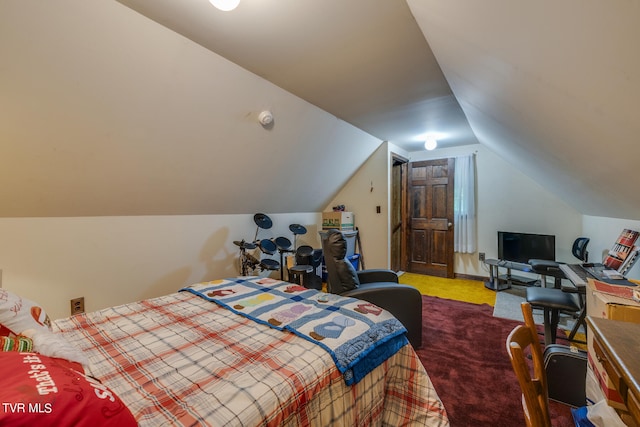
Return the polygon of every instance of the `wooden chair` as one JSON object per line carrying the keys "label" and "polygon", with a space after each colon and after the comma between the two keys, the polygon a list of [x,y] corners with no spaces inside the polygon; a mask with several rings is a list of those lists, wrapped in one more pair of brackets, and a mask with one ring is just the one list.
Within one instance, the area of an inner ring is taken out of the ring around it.
{"label": "wooden chair", "polygon": [[[522,403],[527,426],[532,427],[551,427],[548,395],[543,357],[532,312],[531,305],[524,301],[521,306],[525,323],[514,328],[507,338],[506,343],[507,350],[522,391]],[[528,359],[527,354],[531,354],[531,363]]]}

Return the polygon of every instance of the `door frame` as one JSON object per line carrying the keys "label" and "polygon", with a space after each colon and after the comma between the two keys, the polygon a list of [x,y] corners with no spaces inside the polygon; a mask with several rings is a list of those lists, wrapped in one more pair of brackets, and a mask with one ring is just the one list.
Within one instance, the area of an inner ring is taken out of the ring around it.
{"label": "door frame", "polygon": [[[391,206],[389,222],[390,260],[390,267],[395,271],[406,271],[408,264],[407,250],[408,246],[406,239],[407,235],[408,199],[408,173],[409,159],[395,153],[391,153],[391,192],[390,196],[391,202]],[[398,231],[393,223],[393,217],[396,210],[400,212],[400,227]],[[393,170],[396,166],[400,168],[400,178],[396,177]],[[400,242],[394,240],[394,232],[400,233]],[[394,194],[398,188],[399,188],[399,194]]]}

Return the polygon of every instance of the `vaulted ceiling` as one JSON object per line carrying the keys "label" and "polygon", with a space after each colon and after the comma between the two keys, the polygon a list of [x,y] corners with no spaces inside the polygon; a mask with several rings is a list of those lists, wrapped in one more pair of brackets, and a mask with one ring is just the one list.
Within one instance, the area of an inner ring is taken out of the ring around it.
{"label": "vaulted ceiling", "polygon": [[638,138],[640,134],[640,49],[636,46],[640,36],[640,2],[557,1],[514,2],[507,0],[487,0],[482,2],[431,0],[408,0],[409,6],[431,47],[478,140],[583,214],[619,218],[640,219],[640,201],[635,174],[640,153]]}
{"label": "vaulted ceiling", "polygon": [[391,141],[409,151],[423,150],[425,135],[431,133],[439,136],[441,147],[478,143],[421,31],[404,0],[242,0],[237,8],[229,12],[217,10],[206,0],[117,0],[129,7],[220,55],[382,140]]}
{"label": "vaulted ceiling", "polygon": [[[482,143],[583,214],[640,220],[640,198],[636,194],[635,177],[640,129],[640,52],[636,45],[640,37],[640,5],[636,2],[539,1],[535,2],[438,0],[242,0],[237,10],[222,13],[204,0],[124,0],[96,3],[61,0],[55,6],[32,0],[0,3],[0,54],[7,60],[0,63],[0,119],[2,216],[51,216],[221,213],[252,213],[260,205],[270,212],[314,211],[320,208],[382,141],[389,141],[410,152],[421,150],[425,133],[437,133],[441,147]],[[254,126],[257,113],[266,107],[274,110],[277,125],[269,130]],[[331,172],[319,161],[327,152],[340,153]],[[294,99],[258,82],[250,72],[299,97]],[[187,44],[186,39],[229,60],[229,66]],[[293,180],[309,191],[286,197]],[[236,193],[221,190],[243,177]],[[330,114],[308,108],[303,100]],[[235,63],[250,73],[233,71]],[[343,121],[365,132],[350,130]]]}
{"label": "vaulted ceiling", "polygon": [[636,48],[640,35],[640,3],[632,2],[537,1],[524,3],[501,0],[474,2],[459,0],[304,0],[243,0],[234,12],[211,11],[207,1],[119,0],[140,12],[377,137],[412,151],[423,149],[419,136],[431,132],[442,135],[441,147],[481,142],[585,215],[640,219],[640,196],[636,196],[635,171],[640,152],[640,49]]}

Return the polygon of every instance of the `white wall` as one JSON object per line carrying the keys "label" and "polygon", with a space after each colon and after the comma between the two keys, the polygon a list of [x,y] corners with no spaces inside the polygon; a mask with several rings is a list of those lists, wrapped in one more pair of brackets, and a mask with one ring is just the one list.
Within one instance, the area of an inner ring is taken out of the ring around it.
{"label": "white wall", "polygon": [[[84,295],[87,311],[173,292],[183,286],[201,281],[238,275],[238,248],[231,242],[242,239],[253,241],[257,228],[251,215],[91,217],[56,218],[0,218],[0,265],[3,287],[42,303],[53,319],[68,316],[70,299]],[[571,262],[570,247],[574,238],[583,235],[592,238],[589,247],[592,261],[611,246],[623,228],[640,229],[640,221],[586,216],[582,216],[551,196],[482,146],[469,146],[432,153],[434,157],[459,155],[477,151],[478,179],[478,248],[490,257],[497,257],[497,230],[549,233],[557,235],[558,259]],[[356,221],[361,231],[367,268],[388,267],[388,178],[389,152],[386,147],[377,150],[327,208],[343,202],[356,213]],[[294,241],[288,225],[301,222],[308,230],[308,234],[300,236],[297,243],[320,247],[318,233],[321,220],[319,213],[268,214],[275,225],[269,230],[259,230],[258,239],[284,236]],[[488,274],[477,261],[477,254],[456,255],[455,273],[484,276]],[[629,277],[640,279],[640,268],[636,264]],[[411,153],[412,160],[424,159],[428,154]],[[375,205],[381,205],[381,214],[375,214]],[[389,149],[409,157],[389,144]]]}
{"label": "white wall", "polygon": [[[556,236],[556,259],[563,261],[571,261],[571,246],[576,237],[581,236],[582,218],[577,211],[553,195],[486,148],[480,144],[476,145],[411,153],[411,161],[450,157],[476,153],[477,185],[478,252],[485,252],[487,258],[497,258],[497,231],[507,231],[552,234]],[[474,254],[456,254],[454,270],[459,274],[488,276],[488,269],[478,261],[478,253]]]}
{"label": "white wall", "polygon": [[[623,229],[628,228],[633,230],[640,231],[640,221],[628,219],[621,219],[590,216],[583,216],[583,236],[591,238],[588,244],[589,260],[593,262],[600,262],[613,245]],[[640,262],[637,262],[635,266],[626,274],[628,278],[640,280]]]}
{"label": "white wall", "polygon": [[[551,234],[556,235],[556,256],[559,261],[572,261],[571,246],[574,240],[582,234],[582,216],[574,209],[553,195],[480,144],[431,151],[406,153],[387,142],[375,152],[343,188],[325,210],[330,210],[335,204],[345,204],[348,210],[353,210],[356,215],[356,223],[361,229],[367,268],[384,268],[389,266],[390,259],[389,246],[389,187],[391,154],[396,153],[415,161],[459,156],[476,152],[477,177],[478,252],[485,252],[487,258],[497,258],[497,231],[509,231]],[[488,269],[478,259],[478,253],[470,254],[455,254],[454,273],[476,276],[488,276]],[[375,214],[375,205],[381,205],[381,214]],[[378,183],[383,181],[387,183],[383,189]]]}
{"label": "white wall", "polygon": [[[356,213],[356,224],[361,228],[364,251],[366,256],[367,268],[388,267],[390,262],[389,243],[389,187],[391,154],[395,153],[415,161],[437,158],[458,156],[475,153],[477,170],[478,234],[478,252],[485,252],[487,258],[497,258],[497,231],[515,231],[556,235],[556,259],[566,262],[577,262],[571,253],[572,241],[583,235],[591,238],[589,249],[592,260],[601,259],[602,253],[611,247],[623,228],[640,229],[640,221],[634,220],[584,216],[533,181],[482,145],[475,145],[430,151],[407,153],[390,143],[385,143],[365,163],[324,210],[330,210],[335,204],[344,204]],[[478,259],[478,254],[455,254],[455,273],[476,276],[488,276],[488,270]],[[640,268],[637,264],[630,272],[629,277],[640,279]],[[375,213],[375,205],[382,205],[381,215]],[[385,189],[377,184],[383,180],[388,181]],[[369,191],[373,182],[373,192]]]}
{"label": "white wall", "polygon": [[[175,292],[181,287],[198,282],[239,275],[237,246],[233,244],[234,240],[253,240],[257,229],[252,215],[203,215],[195,216],[78,217],[70,218],[0,218],[0,264],[3,287],[41,304],[53,319],[68,316],[70,312],[69,299],[84,296],[87,311]],[[258,239],[285,236],[293,242],[293,236],[288,228],[291,223],[302,223],[308,230],[308,234],[299,236],[297,243],[319,247],[318,228],[320,217],[319,213],[269,214],[274,226],[268,230],[259,229]]]}

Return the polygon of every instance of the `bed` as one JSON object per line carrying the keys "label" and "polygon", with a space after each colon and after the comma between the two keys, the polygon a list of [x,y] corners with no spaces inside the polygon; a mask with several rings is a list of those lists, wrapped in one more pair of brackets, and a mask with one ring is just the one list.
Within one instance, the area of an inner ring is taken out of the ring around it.
{"label": "bed", "polygon": [[[228,279],[194,285],[172,294],[53,321],[53,331],[88,358],[85,375],[123,403],[108,410],[130,413],[139,426],[177,425],[250,426],[378,426],[448,426],[446,412],[425,370],[413,349],[389,318],[377,325],[373,340],[385,341],[385,346],[369,347],[348,337],[338,346],[328,345],[331,333],[357,328],[369,318],[388,315],[355,299],[329,295],[283,282],[255,277]],[[331,323],[320,317],[321,312],[341,321],[341,326]],[[325,338],[313,332],[307,337],[305,330],[324,331]],[[273,296],[265,304],[266,292]],[[340,314],[353,311],[354,317]],[[271,305],[271,313],[262,309]]]}

